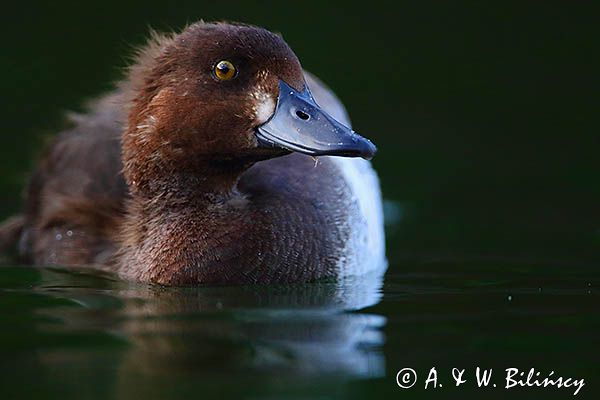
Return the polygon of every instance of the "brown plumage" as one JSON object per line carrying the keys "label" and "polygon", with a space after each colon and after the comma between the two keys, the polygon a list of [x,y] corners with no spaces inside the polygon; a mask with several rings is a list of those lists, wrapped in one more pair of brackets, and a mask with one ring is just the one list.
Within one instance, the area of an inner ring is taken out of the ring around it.
{"label": "brown plumage", "polygon": [[[302,92],[306,77],[296,57],[281,37],[254,26],[219,23],[196,23],[177,35],[155,36],[139,54],[126,79],[115,91],[90,104],[88,114],[72,116],[72,127],[57,136],[40,161],[27,188],[23,215],[8,222],[0,231],[0,241],[17,244],[23,261],[34,264],[89,265],[114,271],[127,279],[171,285],[302,282],[339,275],[340,261],[351,234],[351,216],[359,207],[329,156],[317,163],[310,157],[275,147],[259,146],[254,130],[263,121],[256,97],[277,98],[279,79]],[[306,75],[316,98],[340,118],[341,105],[318,81]],[[227,59],[236,64],[240,75],[230,81],[220,82],[211,75],[216,60]]]}

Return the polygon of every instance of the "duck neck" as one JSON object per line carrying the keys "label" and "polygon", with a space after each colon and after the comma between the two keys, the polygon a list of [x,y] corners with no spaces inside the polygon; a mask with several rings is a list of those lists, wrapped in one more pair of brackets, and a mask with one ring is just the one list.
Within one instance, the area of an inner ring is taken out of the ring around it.
{"label": "duck neck", "polygon": [[177,205],[191,207],[204,206],[226,202],[237,193],[237,183],[241,175],[250,167],[250,163],[230,162],[213,162],[205,163],[189,171],[183,170],[172,172],[165,168],[157,167],[158,171],[148,175],[153,177],[152,179],[132,180],[129,183],[134,201],[138,200],[157,207],[164,202],[170,207]]}

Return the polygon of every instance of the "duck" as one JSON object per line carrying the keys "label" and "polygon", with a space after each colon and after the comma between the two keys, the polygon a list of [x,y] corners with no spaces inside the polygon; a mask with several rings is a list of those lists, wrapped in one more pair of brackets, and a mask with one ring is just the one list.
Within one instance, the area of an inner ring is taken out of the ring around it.
{"label": "duck", "polygon": [[352,130],[348,115],[339,98],[319,79],[303,69],[297,57],[280,34],[244,23],[199,21],[175,33],[151,33],[147,43],[138,50],[124,78],[116,84],[114,90],[89,103],[83,113],[68,115],[69,126],[55,136],[40,158],[25,189],[22,213],[8,219],[0,228],[1,247],[15,249],[21,263],[38,266],[87,267],[113,272],[126,281],[171,286],[271,284],[292,284],[359,276],[386,268],[381,194],[378,178],[370,162],[376,151],[375,144]]}

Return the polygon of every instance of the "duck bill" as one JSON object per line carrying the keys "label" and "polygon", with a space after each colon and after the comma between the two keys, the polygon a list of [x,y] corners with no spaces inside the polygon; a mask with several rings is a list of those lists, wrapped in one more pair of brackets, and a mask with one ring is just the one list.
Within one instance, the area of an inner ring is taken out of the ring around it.
{"label": "duck bill", "polygon": [[320,107],[316,103],[307,86],[302,93],[295,90],[283,81],[279,81],[279,94],[275,112],[269,120],[258,127],[256,135],[261,146],[268,147],[278,147],[313,156],[327,155],[349,157],[360,157],[371,160],[376,151],[375,145],[367,139],[357,134],[350,128],[337,121]]}

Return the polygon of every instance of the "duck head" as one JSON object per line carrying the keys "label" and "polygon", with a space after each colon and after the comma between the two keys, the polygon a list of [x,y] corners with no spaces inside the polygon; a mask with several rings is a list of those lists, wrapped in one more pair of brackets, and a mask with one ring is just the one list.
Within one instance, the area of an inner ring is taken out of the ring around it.
{"label": "duck head", "polygon": [[125,177],[132,188],[152,187],[156,183],[183,177],[200,177],[206,187],[209,180],[226,184],[254,162],[286,154],[293,151],[315,156],[324,155],[371,158],[376,150],[373,144],[327,114],[314,100],[305,82],[303,71],[297,57],[280,36],[258,27],[225,23],[201,23],[188,26],[182,33],[169,36],[155,36],[141,52],[131,70],[127,86],[131,94],[128,127],[123,139],[123,156]]}

